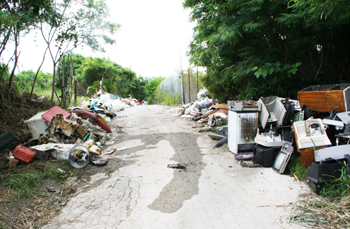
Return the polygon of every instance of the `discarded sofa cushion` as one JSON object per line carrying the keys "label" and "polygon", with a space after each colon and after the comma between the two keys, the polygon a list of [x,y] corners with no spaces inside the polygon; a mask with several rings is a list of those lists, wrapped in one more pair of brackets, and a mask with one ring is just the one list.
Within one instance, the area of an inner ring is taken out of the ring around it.
{"label": "discarded sofa cushion", "polygon": [[80,117],[84,119],[91,119],[95,124],[99,126],[108,133],[112,133],[111,129],[105,121],[103,122],[101,119],[101,117],[96,117],[96,114],[87,112],[86,111],[78,110],[76,110],[72,111]]}

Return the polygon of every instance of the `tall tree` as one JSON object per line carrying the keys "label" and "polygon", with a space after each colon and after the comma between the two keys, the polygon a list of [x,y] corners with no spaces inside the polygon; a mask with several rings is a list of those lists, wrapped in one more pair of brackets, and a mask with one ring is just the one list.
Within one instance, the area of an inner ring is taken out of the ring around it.
{"label": "tall tree", "polygon": [[118,95],[122,97],[126,97],[132,93],[133,82],[136,78],[136,73],[113,62],[107,59],[101,58],[90,58],[85,59],[79,69],[76,71],[78,78],[79,85],[87,87],[87,92],[91,94],[95,92],[99,89],[100,85],[100,81],[103,77],[104,90],[110,93]]}
{"label": "tall tree", "polygon": [[108,8],[104,0],[65,0],[55,2],[53,6],[54,10],[52,14],[47,14],[46,21],[49,23],[42,23],[39,28],[44,39],[47,45],[47,48],[44,54],[45,55],[48,49],[53,65],[53,79],[51,103],[53,100],[55,88],[56,72],[57,64],[62,56],[67,53],[84,44],[90,47],[94,51],[105,51],[101,43],[112,44],[115,42],[109,35],[113,35],[119,25],[110,22],[106,20],[109,15],[108,12]]}
{"label": "tall tree", "polygon": [[[199,66],[205,66],[208,70],[208,75],[204,77],[203,82],[210,92],[223,101],[228,99],[245,98],[273,95],[295,97],[297,91],[311,84],[319,84],[341,82],[348,79],[348,68],[342,63],[340,68],[335,60],[347,60],[349,56],[345,53],[350,45],[343,35],[350,32],[349,20],[344,20],[340,23],[330,18],[326,19],[319,23],[308,24],[305,18],[297,7],[292,8],[294,2],[286,0],[277,0],[273,1],[261,0],[251,0],[247,1],[239,0],[214,1],[186,0],[184,6],[192,9],[191,17],[197,24],[190,47],[191,62]],[[325,56],[326,48],[329,53]]]}
{"label": "tall tree", "polygon": [[35,24],[42,20],[45,14],[49,11],[51,11],[51,6],[52,0],[45,0],[33,1],[25,0],[21,1],[15,0],[5,0],[0,2],[0,9],[1,7],[0,16],[0,57],[8,45],[9,41],[13,40],[14,46],[14,51],[13,55],[10,59],[14,58],[14,64],[11,73],[9,81],[9,88],[11,89],[13,79],[17,65],[20,53],[18,49],[20,42],[20,38],[23,31],[27,32],[31,30]]}

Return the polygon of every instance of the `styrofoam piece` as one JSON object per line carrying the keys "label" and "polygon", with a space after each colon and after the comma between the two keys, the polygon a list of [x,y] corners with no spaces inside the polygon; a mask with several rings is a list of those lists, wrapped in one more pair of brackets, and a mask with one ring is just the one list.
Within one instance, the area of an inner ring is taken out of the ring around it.
{"label": "styrofoam piece", "polygon": [[24,121],[28,126],[30,130],[32,137],[33,140],[38,139],[41,133],[42,134],[48,134],[48,132],[46,130],[48,126],[48,122],[42,118],[42,115],[47,112],[45,110],[44,112],[40,112],[35,115],[28,120]]}
{"label": "styrofoam piece", "polygon": [[264,129],[265,127],[267,122],[277,122],[277,126],[282,126],[283,121],[287,112],[285,108],[280,99],[276,96],[272,96],[270,97],[261,97],[258,101],[262,104],[262,108],[259,114],[259,119],[261,124]]}
{"label": "styrofoam piece", "polygon": [[52,119],[52,117],[58,114],[62,114],[63,115],[65,119],[69,119],[71,115],[70,113],[58,106],[55,106],[53,107],[43,114],[42,117],[43,119],[50,123]]}
{"label": "styrofoam piece", "polygon": [[[294,130],[297,136],[299,150],[308,148],[324,146],[328,146],[332,145],[324,129],[323,123],[322,123],[321,119],[313,119],[311,120],[294,122],[293,124]],[[313,129],[310,127],[313,123],[317,123],[319,126],[317,130]]]}
{"label": "styrofoam piece", "polygon": [[326,160],[324,159],[331,158],[337,160],[341,159],[345,159],[345,155],[348,154],[350,154],[350,145],[341,145],[337,146],[329,147],[314,151],[315,159],[316,162],[320,162]]}

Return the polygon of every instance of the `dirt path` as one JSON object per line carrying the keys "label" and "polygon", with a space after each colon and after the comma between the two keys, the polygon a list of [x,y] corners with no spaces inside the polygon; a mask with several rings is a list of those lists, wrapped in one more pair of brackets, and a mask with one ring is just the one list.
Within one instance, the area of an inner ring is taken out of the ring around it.
{"label": "dirt path", "polygon": [[[226,145],[218,149],[212,149],[216,142],[203,133],[197,133],[198,129],[192,128],[193,122],[174,116],[176,107],[156,106],[135,106],[117,114],[121,117],[113,121],[112,127],[121,126],[124,133],[115,134],[118,140],[112,147],[116,148],[127,147],[126,150],[115,152],[114,157],[120,158],[120,162],[108,164],[108,171],[115,168],[115,172],[104,173],[102,169],[91,177],[90,188],[81,188],[76,196],[71,199],[59,215],[43,228],[173,228],[295,228],[301,228],[301,226],[288,223],[288,218],[292,207],[301,192],[308,191],[307,187],[301,185],[290,176],[276,174],[271,168],[242,168],[235,160]],[[186,169],[168,168],[178,164],[185,165]]]}

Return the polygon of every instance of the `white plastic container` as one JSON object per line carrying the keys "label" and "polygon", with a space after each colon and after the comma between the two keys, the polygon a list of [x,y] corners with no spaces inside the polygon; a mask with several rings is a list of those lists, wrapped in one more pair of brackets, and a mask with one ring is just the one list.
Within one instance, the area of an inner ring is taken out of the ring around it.
{"label": "white plastic container", "polygon": [[42,115],[48,111],[43,111],[30,118],[29,120],[24,121],[28,126],[32,135],[32,139],[34,140],[39,138],[40,134],[48,134],[48,132],[46,130],[48,126],[48,122],[42,118]]}

